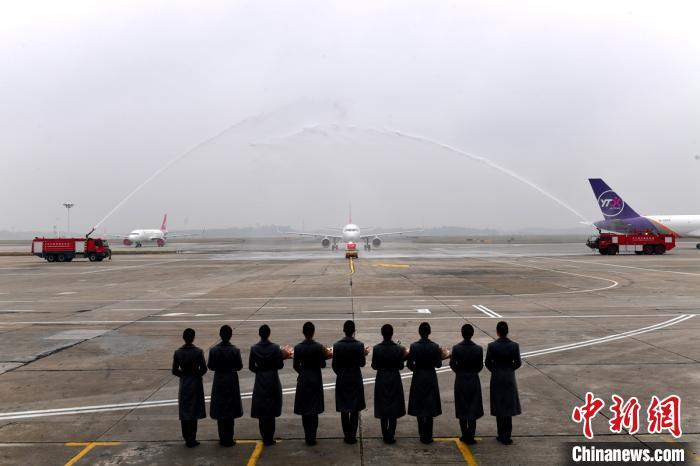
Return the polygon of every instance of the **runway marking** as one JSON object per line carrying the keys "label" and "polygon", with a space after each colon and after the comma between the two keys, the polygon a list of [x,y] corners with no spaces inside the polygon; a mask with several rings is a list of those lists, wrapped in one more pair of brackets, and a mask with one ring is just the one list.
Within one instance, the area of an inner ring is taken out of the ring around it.
{"label": "runway marking", "polygon": [[470,466],[477,466],[478,464],[471,451],[467,445],[462,442],[457,438],[434,438],[434,441],[441,442],[454,442],[461,453],[466,464]]}
{"label": "runway marking", "polygon": [[205,313],[199,314],[185,313],[181,313],[175,312],[177,313],[170,313],[159,315],[155,315],[151,317],[168,317],[183,316],[204,317],[220,316],[224,314],[209,314]]}
{"label": "runway marking", "polygon": [[88,453],[97,446],[111,446],[120,444],[120,442],[69,442],[64,445],[72,447],[80,446],[84,447],[81,451],[65,464],[65,466],[72,466],[76,463]]}
{"label": "runway marking", "polygon": [[[507,261],[492,260],[491,262],[499,262],[511,265],[517,265],[523,267],[532,268],[551,272],[564,274],[605,281],[612,283],[610,286],[593,289],[581,290],[575,290],[556,292],[534,293],[529,293],[506,295],[503,296],[536,296],[556,294],[575,294],[579,293],[603,291],[614,288],[619,286],[619,282],[611,279],[564,271],[549,268],[523,264],[522,263]],[[497,294],[492,296],[498,296]]]}
{"label": "runway marking", "polygon": [[642,267],[608,263],[602,262],[587,261],[583,261],[567,259],[553,258],[548,258],[544,257],[541,259],[548,259],[552,260],[572,262],[584,264],[597,265],[603,265],[613,267],[626,268],[645,271],[651,272],[664,273],[695,276],[700,276],[700,273],[686,272],[668,270],[654,269]]}
{"label": "runway marking", "polygon": [[412,310],[381,310],[361,311],[364,313],[410,313],[427,314],[431,314],[431,311],[428,309],[414,309]]}
{"label": "runway marking", "polygon": [[77,294],[77,292],[75,291],[66,291],[64,292],[60,292],[56,294],[58,295],[68,295]]}
{"label": "runway marking", "polygon": [[349,258],[349,263],[350,273],[352,276],[355,272],[354,261],[352,257]]}
{"label": "runway marking", "polygon": [[[319,321],[345,321],[348,317],[338,318],[327,318],[305,317],[303,318],[251,319],[226,319],[204,320],[141,320],[137,321],[129,320],[103,320],[81,321],[9,321],[0,323],[4,325],[83,325],[120,324],[134,324],[191,323],[204,324],[208,323],[217,324],[228,322],[235,323],[244,322],[302,322],[310,320]],[[617,318],[640,317],[664,317],[675,316],[679,314],[587,314],[565,315],[553,314],[555,315],[517,315],[509,316],[508,320],[521,319],[551,319],[574,318],[578,319],[593,318]],[[449,316],[431,317],[432,320],[468,320],[494,318],[486,315],[476,315],[474,316]],[[354,320],[364,320],[369,321],[382,320],[384,318],[358,317]],[[415,317],[397,317],[393,320],[415,320]],[[685,314],[694,316],[697,314]]]}
{"label": "runway marking", "polygon": [[[112,404],[49,409],[0,413],[0,422],[12,420],[65,415],[86,414],[157,407],[177,406],[177,399],[146,401]],[[572,344],[564,345],[525,352],[520,355],[522,359],[558,352],[567,351],[587,346],[605,343],[646,333],[675,325],[695,317],[695,314],[684,314],[651,326],[643,327],[638,329]],[[363,385],[374,384],[375,377],[363,378]],[[296,393],[296,387],[282,389],[283,394],[292,394]],[[323,384],[324,390],[330,390],[335,388],[335,382]],[[437,374],[452,370],[448,365],[436,370]],[[241,393],[241,399],[248,399],[252,398],[252,392]],[[413,376],[411,372],[401,373],[401,379],[407,379]],[[205,401],[209,401],[211,396],[205,396]]]}
{"label": "runway marking", "polygon": [[492,318],[501,318],[503,317],[499,314],[483,305],[472,305],[472,307],[482,312],[488,316]]}
{"label": "runway marking", "polygon": [[378,264],[370,264],[370,266],[375,267],[395,268],[408,268],[411,266],[407,264],[388,264],[380,263]]}

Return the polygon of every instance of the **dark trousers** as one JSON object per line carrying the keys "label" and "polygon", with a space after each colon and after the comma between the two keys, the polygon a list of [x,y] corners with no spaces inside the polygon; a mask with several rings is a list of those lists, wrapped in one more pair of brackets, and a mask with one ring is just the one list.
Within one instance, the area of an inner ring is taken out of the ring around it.
{"label": "dark trousers", "polygon": [[233,441],[234,431],[234,419],[218,419],[217,422],[219,439],[219,443],[224,446],[230,446],[234,445],[234,439]]}
{"label": "dark trousers", "polygon": [[316,440],[316,436],[318,427],[318,414],[312,415],[302,415],[302,422],[305,434],[305,440],[308,442],[312,442]]}
{"label": "dark trousers", "polygon": [[380,422],[383,440],[394,440],[395,434],[397,423],[397,418],[391,417],[384,417],[380,419]]}
{"label": "dark trousers", "polygon": [[417,417],[419,435],[421,441],[432,441],[433,435],[433,417],[422,417]]}
{"label": "dark trousers", "polygon": [[461,430],[461,440],[474,440],[475,433],[476,429],[476,419],[470,420],[466,418],[460,418],[459,422]]}
{"label": "dark trousers", "polygon": [[181,426],[182,434],[183,438],[188,446],[192,445],[196,442],[197,424],[197,420],[181,420]]}
{"label": "dark trousers", "polygon": [[270,445],[274,443],[275,423],[275,417],[271,417],[267,418],[258,418],[260,434],[265,445]]}
{"label": "dark trousers", "polygon": [[341,412],[341,423],[345,438],[351,440],[356,439],[359,422],[359,411],[354,411],[350,412]]}
{"label": "dark trousers", "polygon": [[511,439],[512,429],[512,416],[497,416],[496,419],[497,423],[498,439],[501,440],[507,440]]}

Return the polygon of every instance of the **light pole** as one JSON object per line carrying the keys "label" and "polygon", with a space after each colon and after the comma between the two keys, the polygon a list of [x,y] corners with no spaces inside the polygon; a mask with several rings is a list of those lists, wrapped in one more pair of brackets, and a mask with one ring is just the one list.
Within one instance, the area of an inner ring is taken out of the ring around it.
{"label": "light pole", "polygon": [[75,204],[70,202],[66,202],[62,204],[67,210],[67,236],[70,236],[70,210],[74,205]]}

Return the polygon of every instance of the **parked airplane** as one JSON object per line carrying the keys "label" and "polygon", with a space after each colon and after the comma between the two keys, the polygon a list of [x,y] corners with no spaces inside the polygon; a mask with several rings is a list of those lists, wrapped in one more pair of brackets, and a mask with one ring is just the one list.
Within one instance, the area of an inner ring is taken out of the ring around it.
{"label": "parked airplane", "polygon": [[[640,215],[601,179],[589,179],[592,188],[605,219],[594,223],[597,229],[620,233],[628,233],[651,232],[657,234],[671,234],[678,237],[700,238],[700,215]],[[700,243],[695,246],[700,250]]]}
{"label": "parked airplane", "polygon": [[167,212],[164,216],[160,229],[138,229],[134,230],[123,238],[123,244],[130,247],[132,244],[136,247],[142,247],[143,244],[148,242],[153,243],[160,247],[164,246],[169,238],[196,236],[195,234],[179,234],[173,235],[168,233],[167,228]]}
{"label": "parked airplane", "polygon": [[349,223],[340,230],[340,234],[334,233],[314,233],[292,232],[283,232],[286,234],[290,234],[302,236],[307,236],[317,238],[321,238],[321,245],[325,248],[329,247],[333,250],[338,250],[338,242],[353,243],[365,242],[364,249],[369,251],[373,247],[380,247],[382,243],[381,236],[398,235],[415,232],[419,232],[423,230],[413,230],[362,235],[360,227],[352,222],[352,218],[350,216]]}

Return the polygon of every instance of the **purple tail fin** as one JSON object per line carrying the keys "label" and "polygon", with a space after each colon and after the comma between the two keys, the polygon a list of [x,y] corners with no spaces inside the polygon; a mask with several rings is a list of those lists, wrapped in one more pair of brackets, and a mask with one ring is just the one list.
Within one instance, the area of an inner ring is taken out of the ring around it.
{"label": "purple tail fin", "polygon": [[636,212],[614,191],[601,179],[589,179],[592,188],[597,200],[600,209],[606,219],[627,219],[641,216]]}

